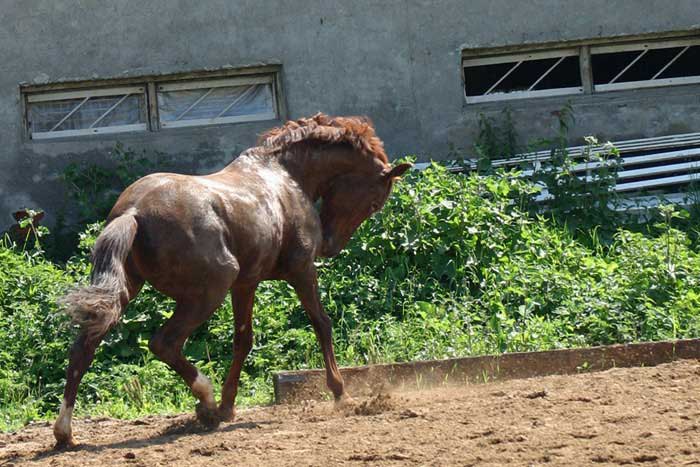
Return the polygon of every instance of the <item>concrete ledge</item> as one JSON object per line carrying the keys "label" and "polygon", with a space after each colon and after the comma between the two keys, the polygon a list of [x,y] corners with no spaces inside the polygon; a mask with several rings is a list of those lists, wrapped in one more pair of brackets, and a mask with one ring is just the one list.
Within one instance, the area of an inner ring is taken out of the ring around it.
{"label": "concrete ledge", "polygon": [[[700,339],[681,340],[606,346],[587,348],[532,352],[426,361],[341,368],[349,394],[353,396],[365,396],[382,389],[390,390],[415,390],[438,386],[483,383],[496,380],[502,380],[561,374],[572,374],[609,369],[615,367],[653,366],[679,359],[700,359]],[[273,375],[275,403],[292,403],[302,400],[318,400],[327,399],[331,396],[326,387],[324,370],[282,371]]]}

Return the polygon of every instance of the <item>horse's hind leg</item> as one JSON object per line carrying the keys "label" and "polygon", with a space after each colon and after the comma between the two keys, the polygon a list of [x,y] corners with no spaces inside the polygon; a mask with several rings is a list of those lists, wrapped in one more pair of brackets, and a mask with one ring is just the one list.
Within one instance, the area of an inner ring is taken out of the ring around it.
{"label": "horse's hind leg", "polygon": [[[54,434],[57,441],[56,449],[71,447],[76,444],[72,435],[71,420],[80,381],[90,366],[94,358],[96,349],[109,330],[93,335],[83,330],[72,346],[69,359],[69,364],[66,371],[66,385],[64,391],[64,396],[58,416],[53,428]],[[137,294],[144,282],[137,276],[130,273],[128,291],[130,301]]]}
{"label": "horse's hind leg", "polygon": [[173,316],[153,335],[148,346],[154,354],[181,376],[200,402],[197,407],[197,417],[204,425],[212,427],[218,425],[219,420],[211,382],[192,364],[182,355],[182,349],[187,338],[202,324],[211,316],[224,299],[226,290],[219,294],[210,294],[210,298],[199,300],[178,300]]}
{"label": "horse's hind leg", "polygon": [[71,419],[79,384],[83,376],[89,367],[94,357],[96,349],[106,333],[90,337],[85,333],[81,333],[72,347],[70,354],[70,361],[66,373],[66,384],[64,392],[64,398],[60,410],[58,418],[55,423],[53,429],[55,437],[57,441],[56,448],[71,447],[76,444],[72,436]]}
{"label": "horse's hind leg", "polygon": [[235,333],[233,347],[233,360],[226,380],[222,388],[221,403],[219,407],[219,416],[222,421],[232,421],[235,416],[234,406],[241,372],[244,361],[251,349],[253,344],[252,315],[256,286],[247,286],[233,289],[231,293],[234,316]]}

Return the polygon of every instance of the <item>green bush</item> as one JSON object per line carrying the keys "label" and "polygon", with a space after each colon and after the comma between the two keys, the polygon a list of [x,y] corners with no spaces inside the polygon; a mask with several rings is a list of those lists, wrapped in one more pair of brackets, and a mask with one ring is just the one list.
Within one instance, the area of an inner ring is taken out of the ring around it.
{"label": "green bush", "polygon": [[[337,258],[319,261],[322,300],[334,323],[336,352],[341,365],[436,358],[699,336],[700,332],[700,255],[685,233],[672,227],[673,219],[684,215],[664,207],[658,224],[646,234],[619,229],[608,244],[598,241],[594,231],[588,231],[585,243],[553,219],[530,216],[526,210],[533,188],[514,176],[451,175],[436,164],[421,173],[411,173],[397,186],[386,207],[358,230],[348,247]],[[81,237],[81,253],[59,268],[39,253],[24,252],[3,243],[0,252],[0,427],[8,429],[33,419],[52,416],[60,401],[67,355],[75,332],[54,306],[56,298],[73,282],[86,280],[88,273],[87,253],[100,227],[91,225]],[[78,412],[126,417],[147,413],[189,410],[194,402],[184,383],[146,350],[149,336],[172,313],[173,302],[147,286],[129,306],[119,326],[108,337],[80,388]],[[268,282],[259,286],[254,313],[255,345],[244,368],[240,401],[244,404],[269,402],[271,395],[271,371],[322,366],[322,359],[314,333],[290,286],[282,282]],[[184,352],[220,385],[232,359],[233,316],[229,300],[188,342]]]}

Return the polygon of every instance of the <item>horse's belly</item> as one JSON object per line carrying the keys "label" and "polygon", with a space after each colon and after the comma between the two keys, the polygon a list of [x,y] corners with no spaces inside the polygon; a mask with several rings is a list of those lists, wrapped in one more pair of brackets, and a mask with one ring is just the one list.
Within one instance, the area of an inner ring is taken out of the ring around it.
{"label": "horse's belly", "polygon": [[235,257],[239,265],[239,271],[236,282],[238,284],[248,284],[256,283],[268,278],[273,272],[277,264],[280,251],[281,239],[266,237],[264,238],[258,238],[254,244],[242,245],[237,249]]}
{"label": "horse's belly", "polygon": [[230,252],[223,233],[220,229],[200,225],[194,228],[185,228],[178,222],[164,222],[141,222],[132,253],[134,261],[143,279],[147,281],[157,290],[176,299],[206,293],[210,290],[219,289],[224,290],[230,288],[237,276],[240,268],[234,255]]}

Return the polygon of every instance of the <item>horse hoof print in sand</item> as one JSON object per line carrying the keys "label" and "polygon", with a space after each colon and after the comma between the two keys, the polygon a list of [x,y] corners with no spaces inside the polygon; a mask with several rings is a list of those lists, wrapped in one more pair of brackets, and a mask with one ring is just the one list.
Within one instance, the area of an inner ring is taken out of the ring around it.
{"label": "horse hoof print in sand", "polygon": [[[312,117],[291,121],[262,135],[258,146],[248,149],[220,172],[202,176],[161,173],[146,176],[129,186],[120,196],[107,218],[107,225],[95,243],[92,259],[93,267],[89,285],[72,290],[62,300],[62,305],[82,329],[71,350],[63,402],[53,431],[59,448],[73,445],[71,418],[79,384],[94,357],[96,348],[146,281],[176,302],[174,313],[150,339],[149,349],[183,378],[198,400],[196,415],[209,428],[234,417],[234,404],[243,362],[253,345],[252,312],[256,287],[263,280],[285,280],[293,286],[314,328],[324,356],[328,386],[337,401],[346,400],[343,380],[336,364],[331,337],[331,323],[320,302],[314,258],[334,256],[343,249],[358,226],[385,204],[395,180],[412,166],[405,163],[392,167],[369,119],[358,117],[334,117],[318,114]],[[217,407],[210,381],[182,356],[182,348],[190,334],[213,314],[230,291],[235,321],[234,358],[222,390],[221,401]],[[314,206],[321,199],[320,213]]]}

